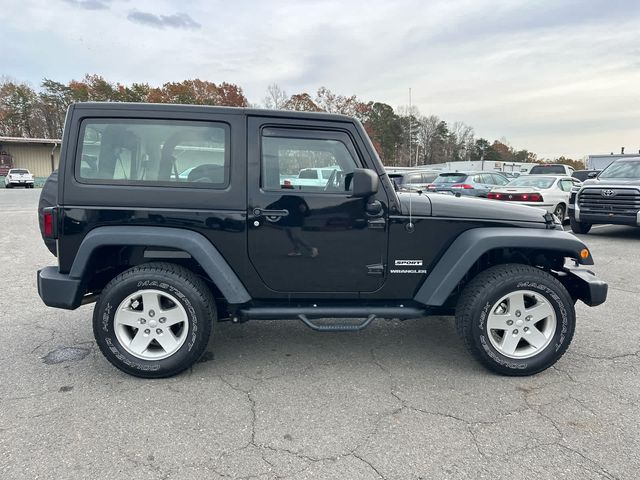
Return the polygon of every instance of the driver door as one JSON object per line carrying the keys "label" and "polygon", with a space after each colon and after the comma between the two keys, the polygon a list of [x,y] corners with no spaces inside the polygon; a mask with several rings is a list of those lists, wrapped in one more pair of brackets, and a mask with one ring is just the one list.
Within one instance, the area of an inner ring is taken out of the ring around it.
{"label": "driver door", "polygon": [[249,145],[248,192],[248,248],[251,263],[266,286],[273,291],[301,293],[337,292],[344,293],[372,292],[381,287],[385,279],[383,264],[387,253],[387,209],[385,204],[384,215],[371,219],[365,211],[366,200],[351,197],[351,180],[354,170],[363,166],[349,132],[318,128],[296,128],[284,125],[267,125],[265,119],[250,117],[248,136]]}

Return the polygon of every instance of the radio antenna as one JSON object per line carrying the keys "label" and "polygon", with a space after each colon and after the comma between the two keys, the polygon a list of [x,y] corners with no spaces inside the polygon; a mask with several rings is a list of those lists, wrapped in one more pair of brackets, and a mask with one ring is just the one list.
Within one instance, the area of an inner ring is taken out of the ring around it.
{"label": "radio antenna", "polygon": [[[408,117],[409,125],[409,159],[408,166],[411,167],[413,162],[412,161],[412,124],[411,117],[412,113],[411,106],[411,88],[409,88],[409,113]],[[409,222],[405,227],[408,233],[412,233],[414,230],[414,226],[412,220],[412,201],[413,191],[409,188]]]}
{"label": "radio antenna", "polygon": [[412,113],[411,90],[411,86],[409,89],[409,113],[408,117],[409,125],[409,160],[408,164],[410,167],[413,166],[412,153],[412,117]]}

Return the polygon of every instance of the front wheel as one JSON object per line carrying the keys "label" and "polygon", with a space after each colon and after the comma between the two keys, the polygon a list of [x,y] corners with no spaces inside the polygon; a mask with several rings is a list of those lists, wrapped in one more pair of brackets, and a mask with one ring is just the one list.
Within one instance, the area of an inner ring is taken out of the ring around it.
{"label": "front wheel", "polygon": [[134,267],[117,276],[105,287],[96,304],[93,316],[93,327],[96,341],[103,354],[114,366],[131,375],[148,378],[159,378],[172,376],[192,366],[201,356],[206,348],[216,316],[215,303],[210,291],[205,283],[189,270],[171,263],[150,263]]}
{"label": "front wheel", "polygon": [[518,264],[506,264],[492,267],[475,277],[463,291],[456,308],[456,324],[458,332],[471,354],[489,369],[505,375],[520,376],[531,375],[547,369],[559,360],[570,344],[575,328],[575,316],[574,303],[564,286],[553,275],[534,267]]}
{"label": "front wheel", "polygon": [[570,225],[573,232],[579,234],[587,234],[590,230],[592,228],[592,224],[591,223],[583,222],[576,221],[574,218],[570,218]]}

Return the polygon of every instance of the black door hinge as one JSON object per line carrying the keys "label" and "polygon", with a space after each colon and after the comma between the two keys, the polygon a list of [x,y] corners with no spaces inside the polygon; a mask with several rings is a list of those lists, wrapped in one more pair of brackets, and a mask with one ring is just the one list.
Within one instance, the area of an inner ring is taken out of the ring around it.
{"label": "black door hinge", "polygon": [[385,268],[383,264],[373,264],[371,265],[367,265],[367,274],[370,275],[382,275],[384,274],[384,270]]}

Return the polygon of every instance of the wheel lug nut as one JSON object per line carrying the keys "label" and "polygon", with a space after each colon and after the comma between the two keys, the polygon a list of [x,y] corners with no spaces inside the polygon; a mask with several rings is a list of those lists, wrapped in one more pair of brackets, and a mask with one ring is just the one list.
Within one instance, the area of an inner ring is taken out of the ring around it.
{"label": "wheel lug nut", "polygon": [[521,316],[521,311],[517,310],[515,313],[516,316],[519,317]]}
{"label": "wheel lug nut", "polygon": [[532,315],[531,317],[530,315],[525,318],[525,319],[527,322],[532,320]]}
{"label": "wheel lug nut", "polygon": [[145,329],[144,333],[148,335],[149,333],[150,335],[150,329]]}
{"label": "wheel lug nut", "polygon": [[154,310],[150,310],[149,312],[149,316],[152,317],[156,316],[155,315],[155,311]]}
{"label": "wheel lug nut", "polygon": [[146,319],[144,318],[140,318],[139,321],[139,323],[144,324],[146,323]]}
{"label": "wheel lug nut", "polygon": [[156,333],[158,334],[162,334],[162,329],[158,328],[157,330],[156,328]]}
{"label": "wheel lug nut", "polygon": [[520,332],[516,329],[514,329],[513,332],[514,335],[516,335]]}
{"label": "wheel lug nut", "polygon": [[166,322],[166,318],[165,317],[161,317],[159,320],[159,323],[164,323]]}
{"label": "wheel lug nut", "polygon": [[529,328],[528,327],[524,327],[524,331],[527,332],[529,331]]}
{"label": "wheel lug nut", "polygon": [[506,324],[507,323],[508,326],[509,324],[509,326],[513,324],[513,321],[511,320],[507,320]]}

